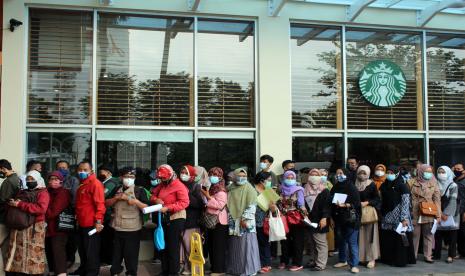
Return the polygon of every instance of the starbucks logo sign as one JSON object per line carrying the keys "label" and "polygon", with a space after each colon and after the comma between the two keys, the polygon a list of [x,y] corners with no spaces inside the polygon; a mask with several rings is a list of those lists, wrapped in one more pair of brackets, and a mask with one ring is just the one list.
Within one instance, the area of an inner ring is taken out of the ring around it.
{"label": "starbucks logo sign", "polygon": [[398,65],[390,61],[384,60],[377,60],[366,65],[360,73],[359,82],[359,86],[362,94],[367,101],[376,106],[383,107],[388,107],[393,106],[401,100],[406,91],[406,81],[404,73]]}

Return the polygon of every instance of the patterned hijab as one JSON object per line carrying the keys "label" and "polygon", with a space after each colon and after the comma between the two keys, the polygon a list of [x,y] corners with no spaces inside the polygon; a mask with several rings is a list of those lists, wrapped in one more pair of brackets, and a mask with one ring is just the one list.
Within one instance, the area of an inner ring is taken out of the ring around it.
{"label": "patterned hijab", "polygon": [[217,167],[214,167],[210,169],[208,173],[208,176],[216,176],[220,178],[220,181],[216,184],[212,184],[210,187],[209,192],[211,196],[212,196],[221,191],[222,191],[226,192],[224,176],[223,171],[221,168]]}
{"label": "patterned hijab", "polygon": [[318,169],[312,169],[309,173],[308,180],[307,178],[307,182],[305,185],[305,190],[304,195],[307,196],[313,196],[315,197],[322,191],[326,188],[324,184],[321,180],[318,182],[312,182],[312,174],[316,172],[317,176],[321,176],[321,175]]}
{"label": "patterned hijab", "polygon": [[205,168],[200,166],[195,166],[196,175],[196,179],[199,179],[196,183],[202,186],[203,187],[207,187],[205,188],[209,189],[211,184],[209,178],[209,176]]}
{"label": "patterned hijab", "polygon": [[375,173],[377,170],[381,170],[385,173],[382,177],[374,175],[372,179],[376,186],[379,191],[380,186],[385,182],[386,176],[386,170],[387,172],[386,166],[382,164],[377,164],[375,168]]}
{"label": "patterned hijab", "polygon": [[[357,172],[357,177],[355,183],[356,188],[357,186],[358,191],[364,191],[367,186],[372,182],[370,178],[370,172],[371,172],[369,167],[365,165],[362,165],[358,167]],[[361,171],[364,171],[367,176],[366,180],[362,181],[359,180],[358,175]]]}

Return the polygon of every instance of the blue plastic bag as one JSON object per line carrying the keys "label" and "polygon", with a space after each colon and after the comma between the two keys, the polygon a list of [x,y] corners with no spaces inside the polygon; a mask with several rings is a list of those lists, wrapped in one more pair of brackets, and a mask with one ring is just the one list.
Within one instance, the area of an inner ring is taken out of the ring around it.
{"label": "blue plastic bag", "polygon": [[154,232],[154,243],[156,248],[160,251],[165,249],[165,246],[164,233],[161,221],[161,212],[158,212],[158,225]]}

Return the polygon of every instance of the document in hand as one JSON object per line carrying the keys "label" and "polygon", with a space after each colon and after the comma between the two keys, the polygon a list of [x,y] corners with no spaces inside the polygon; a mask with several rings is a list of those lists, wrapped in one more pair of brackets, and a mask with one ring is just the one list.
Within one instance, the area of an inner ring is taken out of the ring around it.
{"label": "document in hand", "polygon": [[433,224],[431,231],[431,235],[432,234],[434,235],[436,232],[438,224],[438,222],[435,218]]}
{"label": "document in hand", "polygon": [[453,216],[448,216],[447,220],[445,221],[441,221],[440,224],[442,227],[454,227],[456,226],[455,224],[455,220],[454,222]]}
{"label": "document in hand", "polygon": [[407,230],[407,226],[404,227],[402,223],[400,222],[397,227],[396,230],[397,233],[400,234],[404,234]]}
{"label": "document in hand", "polygon": [[267,188],[258,196],[257,201],[258,206],[264,211],[268,211],[270,202],[276,203],[279,199],[280,198],[278,194],[272,189],[271,188]]}
{"label": "document in hand", "polygon": [[341,204],[345,203],[347,198],[347,194],[337,193],[335,193],[332,201],[333,204],[339,204],[337,203]]}

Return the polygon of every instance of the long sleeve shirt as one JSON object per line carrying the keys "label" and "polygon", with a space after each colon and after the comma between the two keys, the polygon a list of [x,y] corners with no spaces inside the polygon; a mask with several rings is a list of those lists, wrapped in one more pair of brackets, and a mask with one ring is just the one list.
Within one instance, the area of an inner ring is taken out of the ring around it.
{"label": "long sleeve shirt", "polygon": [[153,189],[150,200],[153,205],[157,199],[161,199],[164,203],[163,206],[168,208],[171,215],[178,212],[186,209],[189,205],[189,201],[188,190],[186,186],[181,182],[177,179],[173,179],[168,185],[164,184],[160,184]]}
{"label": "long sleeve shirt", "polygon": [[84,180],[82,182],[77,191],[76,200],[76,204],[75,209],[77,221],[79,226],[84,228],[91,227],[98,221],[103,222],[104,215],[106,210],[105,206],[104,189],[102,183],[96,178],[95,174],[91,174]]}
{"label": "long sleeve shirt", "polygon": [[50,199],[48,191],[46,189],[42,189],[42,190],[38,192],[36,202],[27,202],[21,201],[19,202],[17,207],[23,211],[24,211],[35,216],[36,216],[36,218],[35,222],[38,222],[45,221],[45,216],[49,203]]}

